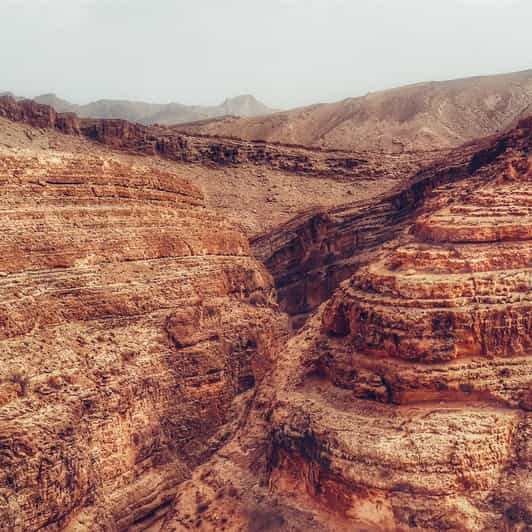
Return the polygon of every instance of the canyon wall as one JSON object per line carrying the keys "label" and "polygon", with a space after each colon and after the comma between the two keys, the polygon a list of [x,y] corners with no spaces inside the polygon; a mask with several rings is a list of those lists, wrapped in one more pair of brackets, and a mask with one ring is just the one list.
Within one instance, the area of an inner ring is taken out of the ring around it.
{"label": "canyon wall", "polygon": [[330,296],[340,283],[352,274],[386,243],[390,241],[408,226],[412,214],[437,187],[469,178],[505,151],[508,145],[519,142],[517,129],[501,137],[493,137],[473,142],[447,153],[446,157],[429,164],[409,179],[399,184],[391,191],[370,200],[350,203],[330,209],[315,209],[302,213],[288,222],[251,239],[251,244],[255,254],[274,276],[282,309],[295,317],[296,324]]}
{"label": "canyon wall", "polygon": [[494,139],[472,157],[468,153],[458,173],[463,179],[441,181],[416,204],[399,231],[350,276],[287,343],[276,360],[273,373],[264,381],[244,429],[218,454],[201,467],[178,490],[173,509],[165,519],[163,531],[206,530],[375,530],[525,531],[532,526],[532,125],[530,118],[505,137]]}
{"label": "canyon wall", "polygon": [[[48,150],[2,150],[0,154],[1,204],[0,303],[0,521],[9,530],[295,530],[526,530],[532,526],[532,382],[532,202],[532,121],[529,117],[507,134],[468,144],[429,166],[392,192],[372,201],[304,212],[291,222],[253,240],[252,247],[266,267],[253,258],[246,236],[206,206],[198,189],[177,175],[95,148],[79,154]],[[141,154],[144,139],[134,125],[104,121],[76,125],[76,117],[58,117],[41,107],[37,112],[18,102],[9,115],[33,126],[63,128],[62,119],[75,136],[87,136],[117,149]],[[320,308],[289,340],[286,317],[277,310],[274,279],[282,307],[296,315]]]}
{"label": "canyon wall", "polygon": [[398,178],[413,172],[425,162],[433,159],[437,151],[398,154],[364,151],[343,151],[263,142],[211,136],[185,134],[173,127],[141,125],[118,119],[81,119],[72,113],[56,113],[51,107],[28,100],[18,101],[9,96],[0,96],[0,117],[42,128],[53,128],[68,134],[80,135],[121,150],[147,155],[158,155],[175,161],[229,166],[248,163],[278,170],[311,176],[326,176],[342,180],[378,180],[384,178]]}
{"label": "canyon wall", "polygon": [[2,150],[0,154],[1,207],[0,276],[0,522],[1,530],[118,530],[144,528],[166,511],[177,486],[234,432],[243,409],[270,365],[276,342],[283,337],[284,323],[276,309],[271,275],[252,257],[245,235],[205,207],[199,190],[179,176],[117,161],[107,154]]}

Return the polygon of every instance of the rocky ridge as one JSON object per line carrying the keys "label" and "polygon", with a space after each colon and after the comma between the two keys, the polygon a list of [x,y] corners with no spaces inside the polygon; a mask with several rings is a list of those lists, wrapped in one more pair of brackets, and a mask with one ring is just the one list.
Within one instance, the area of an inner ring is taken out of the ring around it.
{"label": "rocky ridge", "polygon": [[1,209],[0,308],[0,521],[2,530],[143,530],[167,509],[178,484],[188,477],[195,466],[209,457],[235,431],[240,413],[269,367],[276,343],[283,335],[283,320],[276,310],[271,276],[251,255],[246,237],[236,228],[205,207],[200,190],[173,174],[115,160],[108,152],[76,154],[50,150],[43,152],[4,150],[0,154]]}
{"label": "rocky ridge", "polygon": [[347,181],[362,180],[397,179],[401,176],[412,172],[425,162],[434,159],[438,152],[423,152],[398,155],[367,152],[344,152],[335,150],[310,149],[303,146],[276,144],[270,144],[260,141],[244,141],[240,139],[184,134],[174,127],[146,126],[116,119],[83,119],[72,113],[56,113],[52,107],[29,100],[18,101],[7,95],[0,99],[0,116],[40,128],[54,128],[66,134],[79,135],[123,151],[151,156],[158,155],[174,161],[231,166],[249,163],[282,171],[312,176],[325,176]]}
{"label": "rocky ridge", "polygon": [[237,135],[243,138],[353,150],[367,149],[372,150],[378,149],[388,153],[399,153],[404,151],[449,148],[456,147],[466,142],[502,131],[516,122],[519,117],[525,118],[524,109],[532,105],[532,69],[520,72],[445,81],[419,83],[377,92],[332,103],[314,105],[254,118],[242,118],[228,117],[207,122],[183,125],[183,130],[194,133],[226,135]]}
{"label": "rocky ridge", "polygon": [[51,106],[59,113],[69,112],[85,118],[95,118],[120,119],[141,123],[146,125],[157,124],[171,125],[225,116],[254,117],[275,112],[251,95],[243,95],[227,99],[219,105],[213,106],[185,105],[177,103],[161,104],[156,104],[136,101],[104,99],[84,105],[72,104],[58,97],[54,94],[45,94],[32,99],[37,103]]}
{"label": "rocky ridge", "polygon": [[271,376],[264,382],[246,426],[232,441],[179,488],[172,513],[167,516],[162,530],[259,530],[269,527],[278,530],[527,530],[532,524],[532,406],[531,402],[532,322],[531,218],[532,176],[532,119],[526,119],[510,133],[490,141],[434,185],[413,208],[393,237],[350,277],[282,349]]}
{"label": "rocky ridge", "polygon": [[[377,201],[309,212],[253,241],[253,247],[275,276],[283,306],[296,315],[325,302],[296,335],[286,342],[286,322],[275,306],[271,276],[251,257],[245,236],[206,207],[198,190],[170,172],[148,170],[139,160],[128,166],[105,150],[95,158],[62,153],[3,153],[4,282],[1,347],[7,362],[1,382],[0,422],[8,429],[0,442],[2,517],[12,529],[253,530],[525,530],[532,525],[531,448],[531,243],[532,119],[523,120],[509,133],[469,144],[419,172],[411,180]],[[106,144],[137,153],[141,136],[103,121]],[[13,108],[22,121],[45,124],[48,110],[28,111],[24,105]],[[317,272],[316,283],[292,292],[305,275]]]}

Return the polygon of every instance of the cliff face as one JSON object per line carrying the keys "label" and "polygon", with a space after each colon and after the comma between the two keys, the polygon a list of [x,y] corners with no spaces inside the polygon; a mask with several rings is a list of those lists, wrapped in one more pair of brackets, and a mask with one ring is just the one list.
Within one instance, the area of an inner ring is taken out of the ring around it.
{"label": "cliff face", "polygon": [[267,523],[276,530],[527,530],[532,524],[532,320],[532,157],[532,120],[528,119],[507,135],[493,140],[428,190],[417,177],[395,200],[416,197],[415,191],[426,190],[412,205],[399,230],[350,277],[287,344],[276,361],[274,372],[264,383],[246,427],[232,442],[181,486],[163,530],[216,529],[260,530]]}
{"label": "cliff face", "polygon": [[[282,306],[294,314],[320,307],[295,336],[287,339],[287,318],[277,311],[272,275],[252,257],[246,237],[230,223],[207,208],[198,189],[175,174],[96,146],[79,154],[48,150],[1,150],[0,161],[2,236],[0,240],[0,522],[9,530],[332,530],[527,530],[532,524],[532,320],[532,118],[506,134],[463,146],[376,201],[310,211],[253,241],[254,253],[265,261],[280,290]],[[78,122],[66,116],[73,131],[125,151],[140,152],[156,130],[116,121]],[[5,104],[0,109],[26,123],[61,128],[60,118],[41,108]],[[173,154],[192,152],[173,137]],[[211,140],[198,138],[196,146],[211,146]],[[291,156],[293,148],[269,146]]]}
{"label": "cliff face", "polygon": [[381,246],[394,238],[406,227],[413,212],[437,186],[469,177],[474,171],[475,164],[483,164],[479,159],[485,151],[488,158],[491,150],[497,151],[496,139],[485,139],[462,147],[448,153],[445,159],[430,163],[409,180],[398,185],[392,191],[365,202],[358,201],[329,209],[313,209],[299,215],[288,222],[255,237],[250,241],[255,254],[274,276],[282,309],[291,315],[303,317],[316,308],[332,294],[342,280],[346,279],[370,259]]}
{"label": "cliff face", "polygon": [[173,497],[176,486],[232,434],[249,398],[269,367],[277,339],[283,336],[283,321],[275,310],[271,276],[251,257],[246,237],[223,219],[205,208],[199,189],[175,175],[117,162],[108,153],[75,155],[71,153],[3,150],[0,154],[1,207],[0,278],[0,529],[17,531],[42,529],[111,530],[146,526],[163,512]]}
{"label": "cliff face", "polygon": [[[532,327],[531,217],[532,167],[530,156],[532,122],[524,123],[508,141],[511,145],[494,162],[477,170],[469,180],[436,188],[410,226],[338,290],[309,327],[312,338],[307,344],[295,340],[290,349],[303,352],[299,373],[300,385],[292,388],[276,415],[276,475],[280,482],[301,482],[305,479],[296,464],[315,469],[311,494],[326,503],[329,491],[342,493],[341,511],[351,518],[375,520],[376,527],[462,528],[467,530],[508,529],[530,526],[532,516],[530,471]],[[297,443],[312,433],[319,458],[306,456]]]}
{"label": "cliff face", "polygon": [[[485,138],[465,145],[447,153],[444,159],[437,160],[427,165],[410,179],[397,185],[391,191],[364,202],[359,201],[328,209],[313,209],[299,215],[288,222],[251,239],[251,244],[255,254],[274,276],[281,307],[292,316],[303,318],[329,297],[342,281],[346,279],[370,260],[386,243],[391,241],[410,224],[412,215],[439,187],[468,179],[501,158],[510,157],[511,150],[520,150],[524,152],[528,149],[526,143],[529,120],[525,118],[520,126],[503,135]],[[419,222],[419,233],[425,231],[427,238],[433,229],[426,228]],[[449,226],[447,234],[460,230]],[[452,237],[460,240],[459,234]],[[522,228],[524,237],[527,230]]]}

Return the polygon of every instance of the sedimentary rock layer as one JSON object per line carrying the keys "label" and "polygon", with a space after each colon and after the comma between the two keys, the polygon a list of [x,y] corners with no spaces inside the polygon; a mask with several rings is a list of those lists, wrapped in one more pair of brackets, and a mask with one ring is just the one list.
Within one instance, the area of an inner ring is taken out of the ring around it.
{"label": "sedimentary rock layer", "polygon": [[[3,357],[0,386],[0,517],[7,529],[145,529],[158,521],[163,530],[410,530],[525,530],[532,526],[531,257],[532,118],[505,135],[468,145],[430,166],[392,194],[368,205],[350,204],[331,211],[309,213],[254,242],[255,252],[266,260],[294,313],[328,301],[285,345],[284,321],[276,310],[271,275],[251,257],[245,237],[230,224],[204,207],[199,190],[172,174],[150,171],[141,164],[123,165],[111,157],[6,153],[2,158],[2,238],[0,242],[0,347]],[[108,136],[122,149],[140,146],[129,125]],[[299,297],[289,290],[315,271],[323,275]]]}
{"label": "sedimentary rock layer", "polygon": [[[316,331],[317,321],[303,334],[316,336],[302,350],[300,385],[287,395],[277,413],[275,473],[282,479],[302,478],[297,462],[315,466],[313,496],[326,502],[329,490],[340,490],[344,497],[338,508],[349,519],[361,519],[360,507],[370,507],[368,524],[387,529],[396,527],[455,528],[471,530],[514,529],[530,526],[532,520],[530,461],[527,439],[532,427],[530,396],[532,368],[532,201],[531,122],[523,122],[518,130],[502,141],[505,147],[494,160],[473,170],[471,178],[435,188],[419,209],[412,225],[340,287],[319,314],[321,332]],[[316,456],[306,456],[299,443],[311,434]]]}
{"label": "sedimentary rock layer", "polygon": [[411,173],[426,161],[432,160],[437,153],[432,151],[400,154],[373,153],[368,151],[354,152],[332,150],[312,149],[296,145],[270,144],[260,141],[244,141],[240,139],[184,134],[174,127],[146,126],[117,119],[81,119],[71,113],[56,113],[51,107],[28,100],[18,101],[8,96],[1,96],[0,101],[0,117],[42,128],[54,128],[67,134],[80,135],[121,150],[148,155],[158,155],[176,161],[227,166],[249,163],[268,168],[305,175],[326,176],[342,180],[373,180],[397,178]]}
{"label": "sedimentary rock layer", "polygon": [[[267,267],[274,276],[282,308],[291,315],[307,314],[330,296],[341,281],[347,278],[370,259],[381,246],[401,233],[411,222],[412,215],[434,191],[437,187],[469,179],[476,174],[482,175],[483,168],[491,169],[490,165],[502,154],[508,158],[511,145],[523,150],[527,149],[527,132],[530,127],[529,120],[524,120],[519,127],[500,137],[492,137],[474,142],[448,153],[444,159],[435,161],[404,182],[399,184],[391,191],[364,202],[353,202],[330,209],[314,209],[301,214],[288,222],[253,238],[251,242],[255,254]],[[513,231],[521,231],[521,238],[527,238],[527,228],[520,229],[513,222]],[[522,211],[511,209],[506,213],[509,219],[519,215]],[[460,239],[459,233],[463,229],[451,226],[446,229],[455,233],[455,238]],[[445,227],[432,223],[430,231],[444,231]],[[511,230],[497,225],[496,232]],[[462,214],[454,206],[454,218]],[[418,231],[423,231],[423,223],[420,219]]]}
{"label": "sedimentary rock layer", "polygon": [[274,308],[271,275],[251,257],[247,239],[231,225],[205,207],[199,190],[176,175],[118,162],[107,154],[77,155],[61,152],[10,152],[0,153],[0,221],[2,228],[0,244],[0,529],[18,531],[45,529],[109,530],[143,527],[164,513],[178,485],[234,431],[242,406],[269,367],[275,338],[282,337],[283,324]]}
{"label": "sedimentary rock layer", "polygon": [[179,488],[173,511],[167,517],[163,530],[259,529],[267,524],[277,530],[497,530],[520,531],[532,527],[532,321],[531,203],[532,191],[532,120],[526,120],[512,133],[491,142],[443,180],[428,188],[419,181],[403,193],[410,198],[416,189],[426,191],[414,202],[399,231],[350,277],[288,343],[277,359],[272,376],[265,381],[242,433]]}

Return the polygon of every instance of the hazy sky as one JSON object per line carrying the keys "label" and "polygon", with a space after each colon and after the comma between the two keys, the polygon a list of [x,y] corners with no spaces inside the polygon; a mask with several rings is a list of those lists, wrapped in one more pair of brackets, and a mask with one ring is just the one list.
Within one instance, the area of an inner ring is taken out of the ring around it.
{"label": "hazy sky", "polygon": [[532,69],[532,0],[0,0],[0,90],[10,90],[24,97],[52,91],[77,104],[101,98],[122,98],[161,102],[175,101],[190,104],[217,104],[225,98],[244,93],[252,93],[269,105],[284,108],[322,101],[331,101],[405,83]]}

